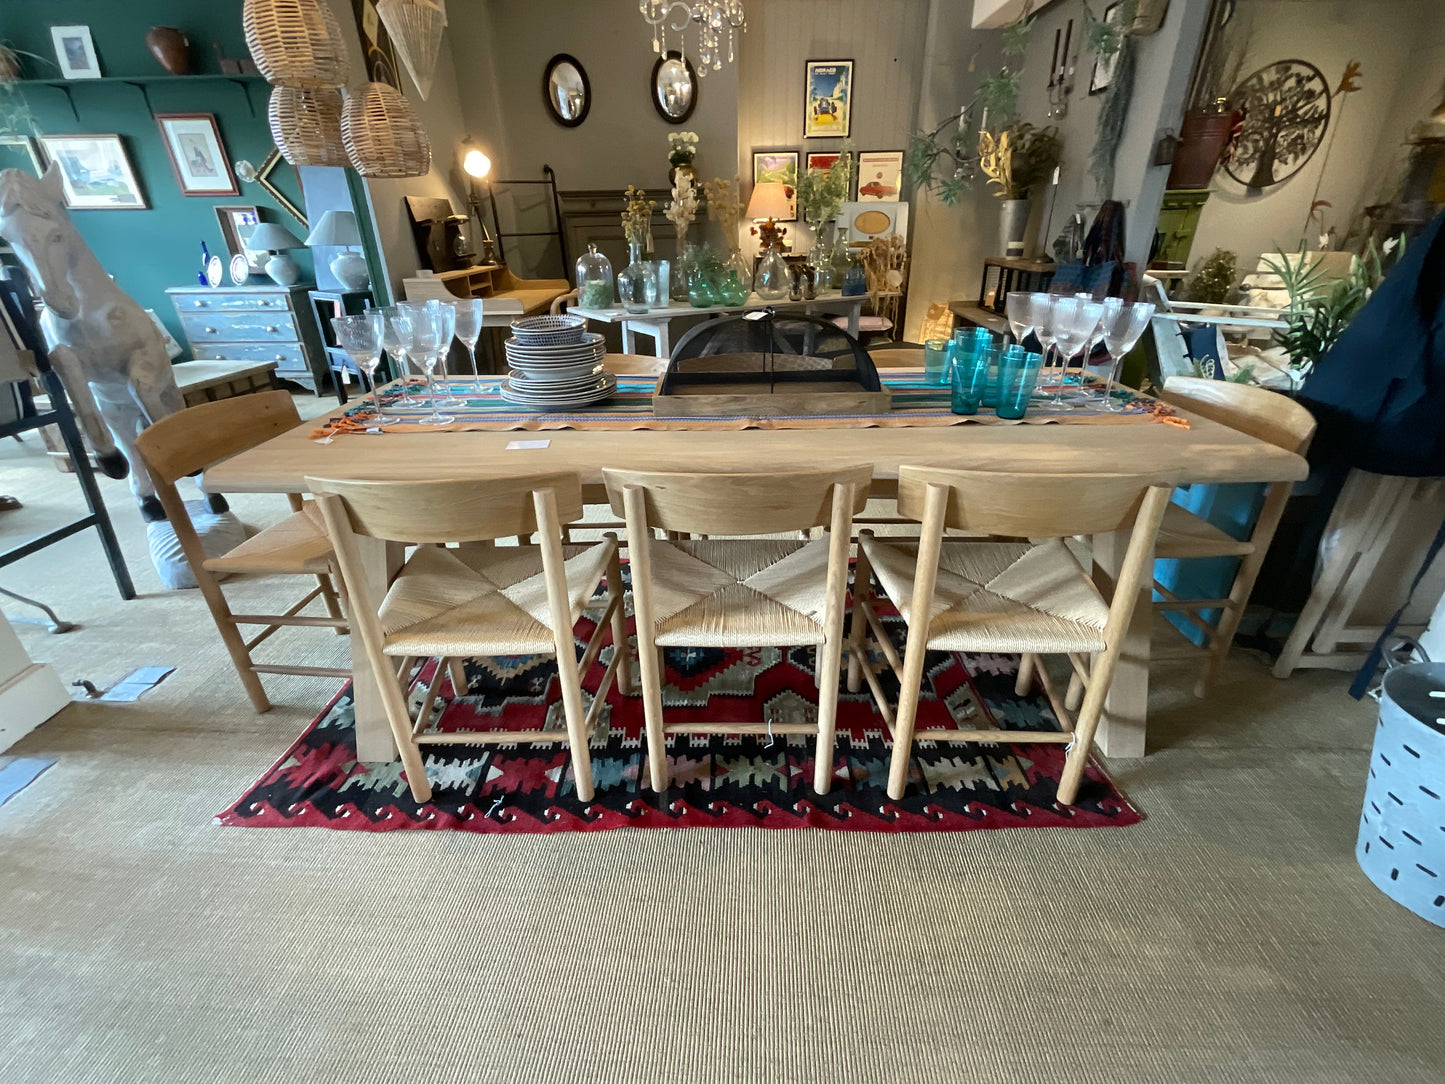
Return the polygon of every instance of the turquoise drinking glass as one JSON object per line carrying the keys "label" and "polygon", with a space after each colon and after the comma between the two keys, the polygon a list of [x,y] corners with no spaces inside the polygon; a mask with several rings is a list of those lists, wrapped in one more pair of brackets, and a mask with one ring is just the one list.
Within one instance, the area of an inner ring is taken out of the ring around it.
{"label": "turquoise drinking glass", "polygon": [[946,339],[930,339],[925,342],[925,383],[937,386],[943,386],[947,379],[947,364],[950,341]]}
{"label": "turquoise drinking glass", "polygon": [[998,402],[995,412],[999,418],[1014,420],[1024,418],[1041,369],[1042,359],[1040,354],[1012,348],[1000,356]]}
{"label": "turquoise drinking glass", "polygon": [[972,415],[977,413],[982,402],[991,364],[996,366],[997,356],[996,351],[991,349],[976,349],[976,343],[970,341],[967,351],[962,351],[950,368],[951,398],[951,411],[960,415]]}

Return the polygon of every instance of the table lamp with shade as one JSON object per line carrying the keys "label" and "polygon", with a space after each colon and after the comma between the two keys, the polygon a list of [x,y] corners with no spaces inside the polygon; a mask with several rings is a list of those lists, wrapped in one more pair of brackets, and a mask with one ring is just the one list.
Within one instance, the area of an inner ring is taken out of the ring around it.
{"label": "table lamp with shade", "polygon": [[305,240],[308,247],[333,246],[343,249],[329,263],[330,271],[347,291],[364,291],[369,289],[369,269],[365,257],[352,249],[363,245],[354,211],[326,210]]}
{"label": "table lamp with shade", "polygon": [[495,264],[497,260],[494,241],[487,229],[475,182],[489,177],[492,166],[491,160],[474,140],[469,139],[461,145],[462,168],[468,177],[469,209],[475,216],[482,235],[483,250],[480,257],[482,264],[487,265]]}
{"label": "table lamp with shade", "polygon": [[776,224],[780,220],[791,220],[796,214],[790,195],[791,186],[780,182],[760,182],[754,186],[745,216],[757,224],[757,231],[764,249],[780,247],[786,230]]}
{"label": "table lamp with shade", "polygon": [[285,287],[293,286],[300,279],[300,268],[293,258],[286,254],[287,250],[305,247],[304,243],[283,227],[275,223],[263,222],[256,225],[243,239],[244,248],[252,251],[272,253],[265,266],[266,273],[279,285]]}

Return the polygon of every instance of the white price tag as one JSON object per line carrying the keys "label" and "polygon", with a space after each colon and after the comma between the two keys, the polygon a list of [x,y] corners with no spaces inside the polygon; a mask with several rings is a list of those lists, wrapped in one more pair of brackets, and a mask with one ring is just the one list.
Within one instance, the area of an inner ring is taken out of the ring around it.
{"label": "white price tag", "polygon": [[505,447],[505,450],[520,450],[543,449],[549,447],[550,443],[550,439],[542,439],[538,440],[518,440],[509,442]]}

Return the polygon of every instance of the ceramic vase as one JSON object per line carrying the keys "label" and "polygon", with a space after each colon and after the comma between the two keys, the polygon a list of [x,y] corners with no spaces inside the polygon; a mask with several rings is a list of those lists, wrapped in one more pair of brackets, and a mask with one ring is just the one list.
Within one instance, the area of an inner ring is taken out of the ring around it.
{"label": "ceramic vase", "polygon": [[173,27],[156,26],[151,28],[146,37],[146,43],[150,51],[164,69],[174,75],[185,75],[190,73],[190,63],[189,42],[184,33]]}
{"label": "ceramic vase", "polygon": [[1026,250],[1025,238],[1031,209],[1031,201],[1026,199],[1001,200],[999,226],[999,254],[1009,258],[1023,258]]}

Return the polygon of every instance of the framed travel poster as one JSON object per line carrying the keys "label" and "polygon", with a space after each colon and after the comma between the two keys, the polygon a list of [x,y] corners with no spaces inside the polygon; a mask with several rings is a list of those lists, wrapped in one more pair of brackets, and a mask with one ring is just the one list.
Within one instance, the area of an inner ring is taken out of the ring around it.
{"label": "framed travel poster", "polygon": [[798,178],[798,152],[791,150],[781,151],[753,151],[753,184],[772,182],[789,185],[791,217],[778,221],[796,221],[796,186]]}
{"label": "framed travel poster", "polygon": [[811,171],[816,170],[827,171],[834,165],[841,156],[841,152],[809,152],[806,156],[806,170]]}
{"label": "framed travel poster", "polygon": [[904,152],[900,151],[862,152],[858,157],[858,177],[857,200],[861,202],[876,202],[895,201],[900,198]]}
{"label": "framed travel poster", "polygon": [[805,115],[804,138],[837,137],[848,137],[851,126],[851,104],[853,60],[806,60],[805,77]]}
{"label": "framed travel poster", "polygon": [[156,119],[180,189],[185,196],[231,196],[240,194],[213,114],[186,113],[182,114],[157,114]]}
{"label": "framed travel poster", "polygon": [[40,140],[49,158],[59,165],[68,207],[72,209],[146,209],[147,205],[119,134],[44,136]]}

